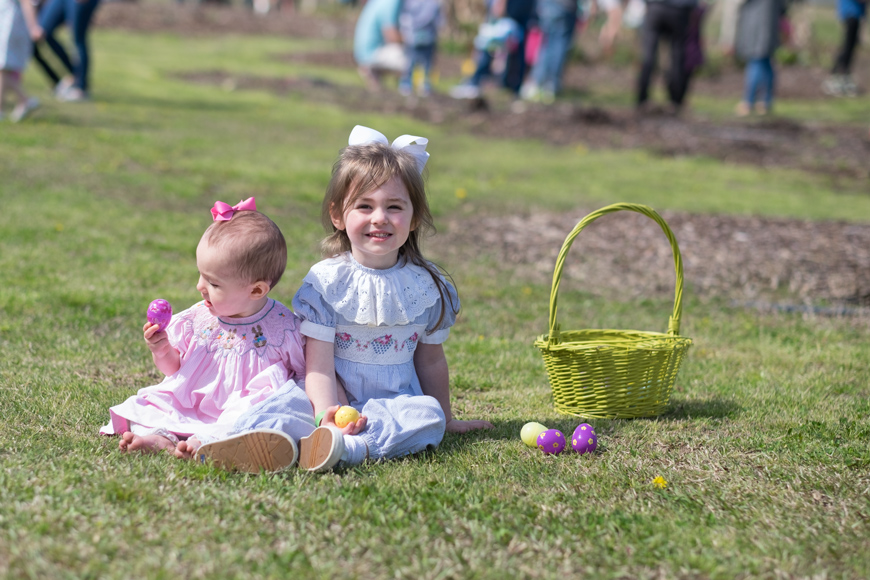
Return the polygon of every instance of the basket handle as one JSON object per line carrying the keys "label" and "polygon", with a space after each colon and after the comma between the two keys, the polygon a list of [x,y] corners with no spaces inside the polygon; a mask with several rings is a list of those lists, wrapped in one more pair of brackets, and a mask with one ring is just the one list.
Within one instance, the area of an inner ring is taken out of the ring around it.
{"label": "basket handle", "polygon": [[648,216],[659,224],[667,237],[673,252],[676,280],[674,305],[673,312],[669,320],[667,334],[671,336],[679,335],[681,313],[682,309],[683,275],[682,259],[678,245],[673,233],[665,221],[651,208],[645,205],[629,203],[617,203],[605,207],[591,213],[581,220],[568,235],[558,255],[554,271],[549,306],[549,344],[557,344],[559,340],[559,327],[556,321],[558,291],[564,265],[568,253],[576,236],[589,224],[604,215],[619,211],[633,211]]}

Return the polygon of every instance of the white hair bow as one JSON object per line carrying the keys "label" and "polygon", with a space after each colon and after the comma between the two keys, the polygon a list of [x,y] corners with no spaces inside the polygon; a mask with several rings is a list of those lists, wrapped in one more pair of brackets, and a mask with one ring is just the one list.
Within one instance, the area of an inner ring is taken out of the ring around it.
{"label": "white hair bow", "polygon": [[[416,160],[418,170],[422,173],[430,155],[426,150],[428,139],[423,137],[408,135],[407,134],[396,138],[391,144],[392,148],[399,150],[407,151],[413,155]],[[383,134],[373,129],[359,125],[356,125],[349,136],[348,145],[352,146],[357,145],[363,145],[373,143],[381,143],[389,146],[389,142]]]}

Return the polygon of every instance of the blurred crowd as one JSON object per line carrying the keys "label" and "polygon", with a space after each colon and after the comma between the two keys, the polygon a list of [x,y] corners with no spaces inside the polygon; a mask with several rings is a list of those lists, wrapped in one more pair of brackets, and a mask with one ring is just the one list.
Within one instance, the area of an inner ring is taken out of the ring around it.
{"label": "blurred crowd", "polygon": [[[661,44],[668,47],[668,66],[663,76],[667,99],[664,109],[677,115],[683,107],[694,75],[705,60],[704,22],[710,12],[716,13],[718,39],[710,45],[733,57],[745,67],[744,93],[734,109],[737,115],[767,114],[772,110],[776,84],[776,51],[782,44],[791,42],[793,35],[789,11],[790,0],[571,0],[486,0],[486,11],[474,39],[474,52],[462,83],[450,89],[449,94],[456,99],[479,99],[485,82],[493,82],[519,100],[551,104],[561,92],[563,75],[577,38],[594,18],[601,22],[597,40],[603,57],[612,57],[618,36],[628,29],[637,39],[639,65],[634,98],[638,112],[649,111],[651,86],[656,75]],[[382,89],[386,77],[398,77],[397,88],[404,95],[430,95],[439,36],[444,24],[442,0],[366,0],[357,22],[354,39],[354,55],[360,73],[372,90]],[[830,96],[857,96],[861,90],[852,75],[852,67],[868,0],[837,0],[837,12],[842,28],[840,47],[832,59],[831,73],[820,88]]]}
{"label": "blurred crowd", "polygon": [[[738,116],[770,114],[776,94],[776,50],[795,36],[789,12],[790,0],[487,0],[460,83],[450,88],[449,95],[458,99],[480,99],[487,82],[509,93],[518,102],[553,103],[561,93],[564,73],[579,35],[594,21],[600,57],[612,58],[620,35],[631,35],[638,64],[633,101],[639,113],[655,110],[678,114],[684,106],[694,75],[704,62],[707,45],[733,57],[745,67],[744,91],[734,110]],[[90,100],[88,30],[101,0],[0,0],[0,120],[21,121],[41,105],[37,99],[26,93],[21,75],[29,62],[34,61],[60,101],[74,103]],[[436,62],[446,20],[445,11],[456,9],[445,0],[338,0],[353,5],[362,4],[354,31],[353,54],[360,74],[372,91],[384,90],[386,78],[403,96],[430,96],[437,80]],[[852,72],[866,14],[866,0],[836,0],[841,32],[837,52],[831,55],[831,71],[820,88],[826,95],[852,98],[862,91]],[[667,69],[663,75],[667,103],[650,105],[651,87],[658,72],[660,46],[667,46]],[[255,13],[265,14],[280,6],[280,0],[246,0]],[[66,24],[72,46],[68,48],[55,36],[58,29]],[[712,42],[702,37],[704,29],[719,36]],[[704,26],[710,14],[715,14],[715,26]],[[315,0],[297,0],[295,5]]]}

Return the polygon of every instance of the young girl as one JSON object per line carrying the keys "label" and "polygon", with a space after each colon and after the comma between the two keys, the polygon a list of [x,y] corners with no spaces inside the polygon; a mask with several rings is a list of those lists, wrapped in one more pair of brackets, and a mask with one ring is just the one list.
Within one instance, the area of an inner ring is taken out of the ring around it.
{"label": "young girl", "polygon": [[21,75],[32,54],[32,40],[39,40],[43,33],[36,20],[35,10],[29,0],[0,0],[0,121],[5,117],[4,104],[8,90],[16,94],[17,104],[9,115],[10,121],[19,122],[40,105],[36,98],[29,98],[21,83]]}
{"label": "young girl", "polygon": [[[744,0],[739,9],[735,49],[738,56],[746,62],[744,97],[735,107],[736,115],[742,117],[755,113],[765,115],[771,112],[774,98],[776,76],[772,58],[780,44],[781,26],[780,22],[787,9],[786,0]],[[760,93],[760,101],[756,102]]]}
{"label": "young girl", "polygon": [[[100,430],[104,434],[122,434],[119,444],[121,451],[157,452],[167,450],[182,458],[191,458],[201,443],[226,436],[239,416],[283,387],[296,389],[304,399],[304,394],[294,381],[304,376],[303,341],[298,331],[299,321],[291,311],[267,295],[280,279],[286,266],[286,244],[281,231],[268,217],[256,211],[255,199],[251,198],[233,207],[218,201],[212,210],[214,221],[205,232],[195,250],[199,279],[196,287],[204,299],[190,308],[173,316],[165,332],[149,322],[143,326],[144,336],[156,367],[167,376],[160,384],[142,389],[123,403],[110,409],[110,422]],[[280,436],[276,453],[295,456],[295,449]],[[273,440],[267,433],[260,439]]]}
{"label": "young girl", "polygon": [[[331,257],[313,266],[293,300],[294,311],[302,318],[301,333],[306,336],[306,390],[319,420],[317,430],[298,419],[292,426],[280,393],[240,419],[236,426],[254,435],[262,427],[283,430],[293,438],[300,435],[299,466],[310,471],[328,471],[342,460],[346,466],[413,453],[439,445],[445,431],[462,432],[493,426],[485,421],[461,421],[454,418],[450,407],[448,367],[442,345],[448,336],[460,305],[454,288],[420,252],[420,238],[433,227],[421,174],[429,155],[425,150],[428,140],[406,135],[389,144],[383,134],[357,125],[335,166],[323,205],[324,224],[333,232],[323,242],[324,253]],[[359,410],[361,418],[343,429],[335,427],[334,417],[340,401]]]}

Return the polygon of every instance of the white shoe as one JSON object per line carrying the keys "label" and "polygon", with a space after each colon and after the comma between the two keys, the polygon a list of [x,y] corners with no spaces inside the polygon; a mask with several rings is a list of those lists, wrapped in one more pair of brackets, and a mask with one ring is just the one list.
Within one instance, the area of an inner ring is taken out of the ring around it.
{"label": "white shoe", "polygon": [[63,102],[73,103],[80,102],[85,102],[90,100],[89,94],[81,89],[76,87],[71,87],[61,94],[58,99]]}
{"label": "white shoe", "polygon": [[59,81],[55,87],[54,92],[55,96],[58,100],[62,100],[61,98],[73,85],[76,80],[72,77],[66,77]]}
{"label": "white shoe", "polygon": [[312,472],[322,472],[330,470],[338,464],[345,450],[342,431],[335,427],[318,427],[308,436],[300,439],[299,468]]}
{"label": "white shoe", "polygon": [[268,472],[276,472],[292,466],[299,456],[296,442],[284,433],[273,429],[257,429],[228,437],[228,438],[202,445],[196,452],[196,459],[202,463],[212,462],[217,466],[232,471],[239,471],[258,474],[261,470]]}
{"label": "white shoe", "polygon": [[449,92],[449,96],[455,99],[477,99],[480,95],[480,88],[474,85],[468,84],[463,84],[452,87]]}
{"label": "white shoe", "polygon": [[15,107],[10,115],[10,119],[13,123],[17,123],[26,118],[29,114],[40,106],[40,101],[34,97],[29,98],[23,103]]}

